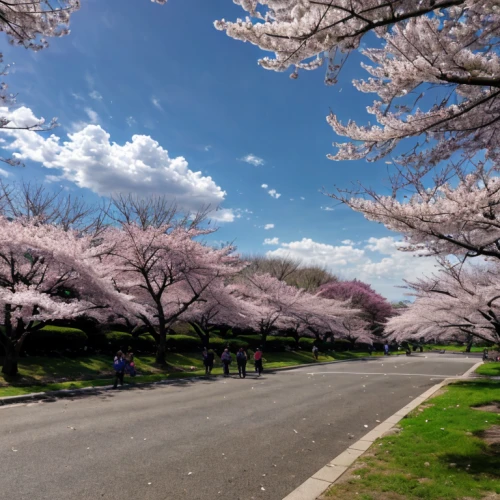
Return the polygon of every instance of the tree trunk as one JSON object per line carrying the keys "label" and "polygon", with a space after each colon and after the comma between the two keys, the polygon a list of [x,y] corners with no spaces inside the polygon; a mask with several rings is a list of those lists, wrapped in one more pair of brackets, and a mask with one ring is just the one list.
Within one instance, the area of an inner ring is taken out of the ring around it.
{"label": "tree trunk", "polygon": [[5,355],[2,368],[2,373],[9,376],[14,376],[18,374],[18,361],[19,355],[17,350],[15,346],[9,340],[4,347],[5,351]]}
{"label": "tree trunk", "polygon": [[204,348],[209,349],[210,334],[210,330],[209,329],[205,329],[199,324],[195,322],[189,322],[189,323],[198,335],[201,341]]}
{"label": "tree trunk", "polygon": [[471,341],[467,343],[466,351],[464,352],[470,353],[471,351],[471,350],[473,343],[472,341]]}
{"label": "tree trunk", "polygon": [[167,335],[167,329],[161,324],[159,330],[159,340],[157,348],[156,359],[156,363],[164,365],[166,364],[167,342],[166,333]]}

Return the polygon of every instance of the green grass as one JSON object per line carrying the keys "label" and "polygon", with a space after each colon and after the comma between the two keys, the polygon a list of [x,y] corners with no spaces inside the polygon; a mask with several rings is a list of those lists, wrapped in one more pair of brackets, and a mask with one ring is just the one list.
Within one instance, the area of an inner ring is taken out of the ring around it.
{"label": "green grass", "polygon": [[[460,346],[456,345],[425,345],[424,350],[434,350],[438,351],[441,350],[459,352],[466,352],[466,346],[464,345]],[[475,353],[484,351],[484,347],[478,347],[474,346],[471,348],[471,352],[475,352]]]}
{"label": "green grass", "polygon": [[[21,359],[19,365],[19,375],[15,377],[6,377],[0,374],[0,397],[19,395],[35,392],[43,392],[64,389],[72,389],[88,387],[97,387],[111,384],[113,380],[112,356],[95,355],[86,357],[70,358],[30,357]],[[200,353],[171,353],[166,357],[170,365],[169,370],[156,364],[153,356],[146,356],[136,357],[135,361],[138,374],[135,378],[125,377],[127,383],[133,384],[203,375],[204,369]],[[297,352],[265,353],[263,367],[267,370],[316,362],[311,352],[299,351]],[[367,353],[355,352],[345,352],[326,354],[320,353],[318,362],[323,362],[357,358],[367,356]],[[217,359],[212,374],[217,375],[223,374],[220,363]],[[233,373],[237,370],[235,361],[231,367]],[[172,365],[177,369],[172,372]],[[375,356],[383,353],[374,353]]]}
{"label": "green grass", "polygon": [[481,365],[477,368],[475,372],[478,374],[485,376],[500,376],[500,362],[489,362]]}
{"label": "green grass", "polygon": [[483,379],[469,382],[461,382],[448,386],[444,394],[430,400],[400,422],[402,432],[376,441],[372,449],[358,461],[352,473],[342,482],[336,485],[326,493],[325,498],[351,500],[363,498],[367,500],[445,500],[482,498],[491,493],[500,494],[500,447],[488,446],[481,437],[483,432],[494,424],[500,425],[500,414],[476,410],[471,407],[500,401],[500,382]]}

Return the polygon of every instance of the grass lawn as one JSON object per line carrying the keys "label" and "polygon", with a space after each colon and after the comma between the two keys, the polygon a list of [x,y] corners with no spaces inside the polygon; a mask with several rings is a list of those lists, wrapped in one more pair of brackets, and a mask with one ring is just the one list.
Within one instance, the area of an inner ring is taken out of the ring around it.
{"label": "grass lawn", "polygon": [[500,376],[500,362],[489,362],[483,364],[477,368],[475,372],[478,374],[485,376]]}
{"label": "grass lawn", "polygon": [[[434,350],[438,351],[441,350],[457,352],[464,352],[466,351],[466,347],[465,345],[461,346],[455,345],[425,345],[424,347],[424,351],[427,350],[433,351]],[[482,353],[484,351],[484,347],[477,347],[473,346],[470,351],[475,353],[480,352]]]}
{"label": "grass lawn", "polygon": [[500,437],[500,414],[489,411],[481,411],[470,407],[488,404],[496,402],[498,412],[500,408],[500,382],[483,379],[469,382],[461,382],[448,386],[445,393],[428,401],[400,422],[401,432],[376,441],[372,448],[356,463],[353,469],[325,494],[324,499],[361,500],[408,500],[425,499],[430,500],[488,498],[499,498],[492,493],[500,494],[500,443],[489,445],[482,439],[486,430],[496,431],[496,440]]}
{"label": "grass lawn", "polygon": [[[111,356],[96,355],[86,357],[70,358],[30,357],[21,359],[19,366],[20,375],[16,377],[5,377],[0,372],[0,397],[11,396],[37,392],[88,387],[97,387],[111,384],[113,375]],[[178,371],[168,371],[163,367],[155,364],[153,356],[146,356],[136,357],[135,361],[138,374],[135,378],[125,377],[125,382],[131,384],[149,382],[194,376],[205,375],[200,353],[169,353],[167,359],[170,364],[176,367]],[[311,352],[298,351],[294,352],[265,353],[264,360],[264,369],[272,369],[315,362]],[[344,352],[327,354],[320,353],[318,362],[323,362],[366,357],[368,353],[356,352]],[[222,374],[222,367],[217,360],[212,374],[217,375]],[[237,371],[235,359],[231,367],[232,372]],[[250,360],[249,369],[253,365]],[[374,353],[374,356],[383,354]]]}

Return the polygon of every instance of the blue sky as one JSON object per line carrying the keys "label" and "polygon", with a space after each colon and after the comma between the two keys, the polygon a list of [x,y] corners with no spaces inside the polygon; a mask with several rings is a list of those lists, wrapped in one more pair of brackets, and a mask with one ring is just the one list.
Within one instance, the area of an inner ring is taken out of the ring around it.
{"label": "blue sky", "polygon": [[57,115],[60,126],[51,133],[4,135],[3,147],[23,157],[26,168],[2,167],[9,181],[25,179],[48,183],[56,189],[62,187],[91,200],[110,192],[129,191],[141,194],[156,191],[169,194],[188,209],[202,203],[220,204],[224,210],[215,214],[220,228],[213,239],[235,242],[241,252],[286,254],[326,266],[344,278],[356,277],[370,282],[390,299],[402,298],[401,281],[432,269],[431,261],[396,252],[397,236],[333,201],[321,193],[322,188],[347,187],[355,180],[382,190],[387,184],[386,165],[362,161],[335,163],[326,158],[336,138],[325,119],[331,108],[344,120],[368,121],[365,108],[375,97],[358,93],[351,85],[351,79],[366,76],[359,66],[362,56],[351,57],[336,88],[323,85],[324,69],[302,74],[294,81],[288,75],[261,70],[256,60],[264,54],[256,47],[233,40],[213,27],[214,19],[236,19],[243,12],[229,0],[171,0],[163,7],[144,0],[86,0],[72,18],[70,35],[50,42],[49,48],[36,54],[1,42],[5,62],[14,63],[6,81],[13,92],[18,93],[18,121],[34,116],[49,119]]}

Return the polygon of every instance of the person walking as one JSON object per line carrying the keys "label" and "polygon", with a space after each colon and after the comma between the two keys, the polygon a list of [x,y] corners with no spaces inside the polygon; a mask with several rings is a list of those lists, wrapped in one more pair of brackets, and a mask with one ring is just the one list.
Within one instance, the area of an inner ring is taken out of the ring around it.
{"label": "person walking", "polygon": [[114,359],[113,366],[115,373],[114,384],[112,388],[117,389],[118,382],[120,382],[120,386],[124,386],[123,385],[124,372],[126,363],[122,352],[120,349],[117,353]]}
{"label": "person walking", "polygon": [[243,348],[240,348],[236,356],[237,363],[238,367],[239,377],[242,378],[246,378],[246,373],[247,355]]}
{"label": "person walking", "polygon": [[230,374],[229,370],[229,366],[232,360],[232,358],[228,348],[226,348],[222,354],[221,356],[221,360],[223,365],[224,371],[224,377],[228,377]]}
{"label": "person walking", "polygon": [[319,350],[317,346],[315,344],[312,349],[312,352],[315,360],[317,361],[318,359],[319,354]]}
{"label": "person walking", "polygon": [[262,373],[263,369],[262,351],[258,347],[254,355],[255,369],[258,374],[259,378]]}
{"label": "person walking", "polygon": [[133,348],[129,346],[127,350],[127,354],[124,357],[125,364],[125,368],[124,370],[130,377],[134,377],[136,376],[136,372],[134,359],[134,355],[132,349]]}
{"label": "person walking", "polygon": [[213,368],[214,362],[214,354],[213,350],[207,350],[207,348],[204,348],[202,355],[203,359],[203,363],[205,367],[205,373],[206,375],[210,375]]}
{"label": "person walking", "polygon": [[386,342],[384,346],[384,355],[388,356],[389,354],[389,346],[387,342]]}

